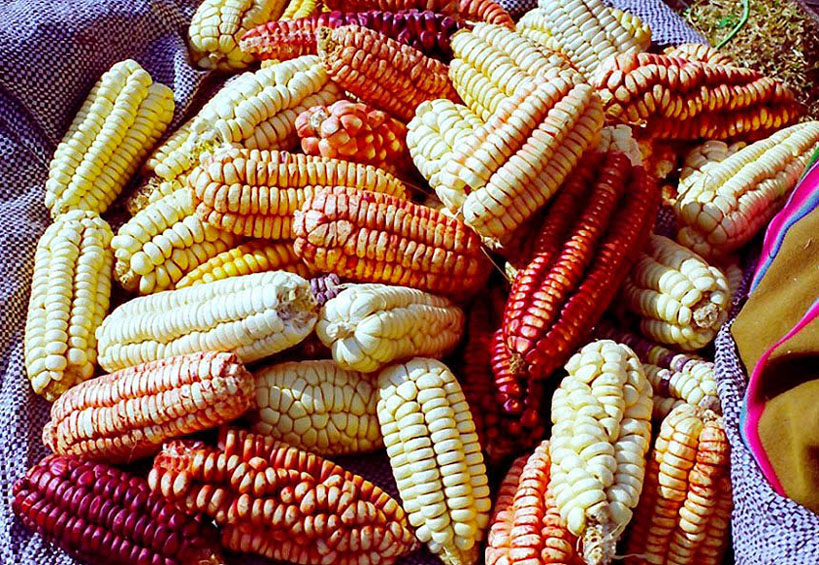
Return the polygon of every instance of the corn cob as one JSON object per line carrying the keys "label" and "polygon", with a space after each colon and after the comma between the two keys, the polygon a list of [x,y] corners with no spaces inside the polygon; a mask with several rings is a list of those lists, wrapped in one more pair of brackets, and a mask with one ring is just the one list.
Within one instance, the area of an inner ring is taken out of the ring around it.
{"label": "corn cob", "polygon": [[681,400],[693,405],[719,413],[721,411],[714,371],[714,363],[692,354],[678,353],[630,332],[616,329],[605,320],[596,326],[594,334],[596,338],[614,340],[630,347],[639,357],[644,367],[647,379],[651,382],[655,398],[669,398]]}
{"label": "corn cob", "polygon": [[680,174],[680,182],[684,181],[693,174],[697,173],[704,174],[711,168],[748,145],[744,142],[736,142],[730,145],[722,141],[715,140],[711,140],[698,145],[689,151],[685,156],[682,168]]}
{"label": "corn cob", "polygon": [[[653,397],[652,422],[659,425],[671,412],[679,406],[687,404],[685,401],[672,397],[655,396]],[[667,372],[667,369],[661,369],[653,365],[643,364],[644,371],[646,372],[647,378],[651,378],[648,373],[658,373]]]}
{"label": "corn cob", "polygon": [[450,197],[448,188],[439,181],[440,172],[451,157],[456,146],[464,141],[482,122],[469,108],[444,99],[422,102],[417,108],[415,117],[409,122],[406,137],[409,152],[417,169],[435,191],[438,196],[447,207],[457,209],[457,205]]}
{"label": "corn cob", "polygon": [[725,275],[728,286],[731,303],[736,303],[741,300],[740,291],[745,275],[742,265],[738,257],[733,256],[725,259],[720,263],[720,269]]}
{"label": "corn cob", "polygon": [[687,60],[679,57],[645,53],[624,53],[606,60],[591,78],[591,83],[601,96],[608,122],[646,125],[648,137],[667,139],[720,139],[763,135],[789,124],[801,115],[803,110],[795,100],[792,91],[776,80],[749,69],[734,66]]}
{"label": "corn cob", "polygon": [[388,113],[406,123],[414,116],[415,109],[422,101],[443,98],[459,101],[458,96],[449,80],[445,64],[395,40],[386,37],[376,31],[354,25],[335,28],[319,28],[317,32],[317,45],[319,56],[329,76],[343,88],[364,102]]}
{"label": "corn cob", "polygon": [[643,334],[658,342],[673,345],[685,351],[700,349],[709,344],[727,318],[730,298],[727,280],[719,269],[710,265],[695,253],[665,237],[652,234],[645,248],[632,269],[626,277],[622,289],[623,304],[631,311],[640,316],[640,328]]}
{"label": "corn cob", "polygon": [[334,273],[320,276],[310,279],[311,290],[320,308],[330,300],[336,297],[343,289],[340,278]]}
{"label": "corn cob", "polygon": [[296,20],[311,17],[317,8],[317,0],[289,0],[286,8],[280,19],[283,20]]}
{"label": "corn cob", "polygon": [[[652,37],[650,27],[638,17],[628,12],[613,8],[609,8],[610,12],[612,16],[628,33],[635,41],[640,51],[648,51],[651,46]],[[687,44],[690,46],[705,46],[701,44]]]}
{"label": "corn cob", "polygon": [[593,145],[602,125],[602,116],[598,99],[586,84],[572,85],[573,71],[565,71],[549,80],[539,80],[530,87],[523,87],[511,98],[504,101],[492,117],[456,148],[440,176],[441,182],[462,193],[462,212],[465,223],[484,236],[501,240],[507,237],[550,199],[578,161],[582,152]]}
{"label": "corn cob", "polygon": [[155,175],[149,176],[140,184],[132,195],[128,197],[125,204],[127,212],[133,217],[150,205],[176,191],[186,187],[187,175],[183,174],[177,178],[170,180],[165,180]]}
{"label": "corn cob", "polygon": [[506,342],[518,366],[526,366],[533,378],[546,378],[565,361],[580,344],[584,336],[601,317],[651,231],[659,202],[659,195],[652,179],[640,167],[632,167],[627,157],[619,153],[592,153],[585,156],[548,211],[536,244],[534,259],[516,276],[507,305],[503,325]]}
{"label": "corn cob", "polygon": [[370,191],[386,193],[401,198],[405,198],[405,187],[400,181],[388,173],[373,166],[280,151],[260,151],[227,147],[216,151],[208,160],[191,173],[189,184],[193,187],[197,215],[207,224],[224,232],[265,239],[291,239],[294,234],[292,227],[294,214],[301,206],[323,188],[340,186],[365,188]]}
{"label": "corn cob", "polygon": [[239,40],[246,31],[264,22],[277,19],[284,10],[287,0],[204,0],[193,16],[189,29],[189,40],[192,59],[200,68],[230,71],[244,68],[253,61],[252,57],[244,53],[239,46]]}
{"label": "corn cob", "polygon": [[645,456],[649,449],[651,434],[652,391],[638,358],[628,347],[608,340],[587,344],[567,362],[567,374],[554,394],[551,415],[553,425],[550,449],[551,463],[551,484],[557,506],[571,533],[583,539],[583,557],[589,565],[609,564],[613,558],[616,542],[631,518],[642,489],[645,470]]}
{"label": "corn cob", "polygon": [[691,61],[697,61],[719,65],[736,65],[730,55],[706,44],[695,43],[684,44],[666,48],[664,54],[671,57],[677,57]]}
{"label": "corn cob", "polygon": [[396,173],[410,169],[408,152],[406,144],[407,127],[380,111],[363,104],[346,101],[340,101],[328,106],[315,106],[300,114],[296,121],[296,131],[301,140],[302,150],[309,155],[346,159],[358,163],[372,165]]}
{"label": "corn cob", "polygon": [[154,454],[164,440],[193,433],[217,426],[240,416],[252,406],[253,378],[232,353],[205,352],[180,356],[142,364],[89,380],[72,388],[51,406],[51,419],[43,429],[43,443],[58,455],[75,455],[111,463],[126,463]]}
{"label": "corn cob", "polygon": [[142,167],[141,171],[144,176],[156,175],[163,179],[168,180],[175,178],[174,174],[170,173],[164,163],[173,152],[181,149],[190,133],[195,117],[189,119],[172,133],[161,143],[155,147]]}
{"label": "corn cob", "polygon": [[418,546],[401,505],[375,485],[318,456],[258,434],[229,429],[221,431],[217,449],[198,442],[176,440],[167,443],[155,460],[148,478],[151,488],[189,511],[204,512],[222,527],[222,545],[229,550],[262,555],[272,559],[307,565],[319,563],[350,565],[365,563],[391,564]]}
{"label": "corn cob", "polygon": [[480,545],[488,525],[491,504],[486,470],[469,408],[457,380],[445,365],[432,359],[416,358],[410,361],[384,369],[378,376],[379,397],[377,411],[382,433],[394,476],[411,524],[416,528],[416,536],[447,565],[473,565],[479,558]]}
{"label": "corn cob", "polygon": [[307,201],[295,217],[293,229],[296,239],[294,246],[296,253],[314,269],[324,272],[333,272],[346,280],[403,285],[438,294],[463,296],[474,292],[481,287],[489,273],[488,264],[477,235],[461,222],[428,208],[384,194],[354,189],[336,188],[320,192]]}
{"label": "corn cob", "polygon": [[372,380],[362,373],[342,370],[331,360],[280,363],[256,372],[256,396],[255,431],[284,441],[289,444],[323,456],[329,456],[368,452],[384,447],[376,414],[377,395]]}
{"label": "corn cob", "polygon": [[412,9],[433,11],[464,21],[471,22],[482,21],[514,29],[514,23],[510,15],[493,0],[325,0],[323,4],[332,10],[359,12],[367,10],[380,10],[388,12],[393,12]]}
{"label": "corn cob", "polygon": [[196,268],[179,280],[174,288],[182,288],[216,281],[231,277],[262,272],[283,270],[294,273],[304,278],[309,277],[312,273],[311,269],[296,256],[291,241],[272,242],[263,240],[255,240],[237,246],[227,251],[222,252]]}
{"label": "corn cob", "polygon": [[[463,30],[452,36],[452,49],[455,56],[450,66],[449,75],[455,89],[468,107],[485,122],[497,111],[501,102],[522,88],[529,87],[537,77],[550,78],[559,71],[572,69],[571,65],[563,55],[543,47],[514,31],[496,25],[478,24],[471,30]],[[582,77],[577,73],[573,73],[570,80],[581,83]]]}
{"label": "corn cob", "polygon": [[363,12],[327,12],[292,21],[284,20],[265,23],[247,32],[241,40],[242,50],[261,60],[272,59],[286,60],[297,56],[317,53],[316,31],[320,26],[333,28],[352,24],[366,27],[421,51],[424,55],[445,61],[451,59],[450,37],[465,25],[443,14],[430,11],[408,10],[392,12],[374,10]]}
{"label": "corn cob", "polygon": [[172,118],[174,109],[173,92],[166,86],[153,82],[151,76],[135,61],[128,59],[115,64],[96,83],[56,150],[49,167],[49,177],[46,183],[45,205],[50,210],[52,218],[64,212],[77,209],[103,213],[119,194],[156,141],[161,137]]}
{"label": "corn cob", "polygon": [[674,210],[680,229],[676,238],[678,242],[707,258],[716,258],[728,254],[744,245],[775,215],[800,177],[808,161],[819,145],[819,122],[813,121],[786,128],[737,152],[712,166],[704,166],[701,174],[691,174],[681,183]]}
{"label": "corn cob", "polygon": [[33,275],[24,338],[24,358],[26,370],[34,392],[52,401],[76,384],[93,376],[97,356],[95,333],[109,307],[113,255],[108,246],[113,236],[110,226],[94,212],[75,210],[61,215],[46,229],[36,248]]}
{"label": "corn cob", "polygon": [[552,33],[546,10],[539,8],[534,8],[523,14],[516,24],[516,31],[521,35],[549,49],[556,51],[560,51],[560,47]]}
{"label": "corn cob", "polygon": [[630,163],[634,166],[639,166],[643,165],[643,151],[639,142],[633,137],[632,128],[624,124],[617,124],[603,127],[600,133],[600,140],[594,150],[601,153],[612,152],[622,153],[629,157]]}
{"label": "corn cob", "polygon": [[105,464],[86,461],[73,457],[51,455],[40,461],[15,483],[12,492],[12,509],[26,527],[36,532],[74,557],[88,563],[128,565],[156,564],[171,565],[225,565],[218,544],[214,542],[216,531],[197,516],[188,516],[158,495],[151,492],[145,480]]}
{"label": "corn cob", "polygon": [[109,372],[142,363],[182,354],[211,350],[235,352],[242,362],[251,362],[281,351],[300,342],[313,330],[317,316],[317,307],[308,282],[297,275],[279,270],[242,276],[134,299],[115,309],[103,322],[97,333],[100,366]]}
{"label": "corn cob", "polygon": [[626,564],[633,565],[653,563],[676,565],[716,565],[723,562],[723,555],[729,543],[729,527],[732,508],[729,460],[729,445],[720,418],[711,412],[688,405],[683,405],[674,409],[663,422],[648,467],[645,485],[627,547]]}
{"label": "corn cob", "polygon": [[624,26],[614,12],[600,0],[541,0],[534,16],[524,16],[518,25],[518,29],[534,29],[537,34],[529,34],[542,40],[543,30],[548,30],[548,46],[566,54],[576,68],[586,76],[591,76],[603,60],[614,55],[624,53],[633,54],[644,50],[642,46],[645,42],[645,32],[641,26],[632,26],[628,21]]}
{"label": "corn cob", "polygon": [[413,288],[375,284],[358,284],[346,289],[323,306],[315,331],[324,344],[331,348],[335,362],[343,369],[365,372],[373,372],[394,361],[416,356],[442,357],[455,348],[463,333],[464,313],[448,300]]}
{"label": "corn cob", "polygon": [[577,540],[568,530],[566,523],[558,512],[550,484],[550,470],[549,441],[543,441],[531,455],[521,457],[515,462],[503,481],[494,510],[485,553],[486,565],[522,565],[536,563],[542,565],[583,565],[584,561],[576,555],[575,548]]}
{"label": "corn cob", "polygon": [[233,234],[224,232],[206,224],[196,215],[193,189],[186,187],[175,191],[147,207],[121,226],[111,243],[116,259],[114,275],[126,290],[148,294],[172,288],[188,273],[207,261],[235,245],[237,239]]}

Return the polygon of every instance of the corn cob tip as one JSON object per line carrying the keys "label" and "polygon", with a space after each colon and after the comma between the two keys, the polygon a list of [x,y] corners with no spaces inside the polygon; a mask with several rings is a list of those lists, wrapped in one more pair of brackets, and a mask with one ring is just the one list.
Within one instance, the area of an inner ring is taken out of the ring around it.
{"label": "corn cob tip", "polygon": [[323,26],[316,29],[317,52],[320,57],[325,57],[333,53],[339,49],[339,45],[333,36],[333,28]]}

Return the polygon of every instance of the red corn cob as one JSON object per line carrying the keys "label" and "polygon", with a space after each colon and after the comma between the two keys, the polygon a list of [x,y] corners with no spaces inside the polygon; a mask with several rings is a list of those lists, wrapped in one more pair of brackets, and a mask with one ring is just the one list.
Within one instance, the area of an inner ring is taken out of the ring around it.
{"label": "red corn cob", "polygon": [[333,28],[353,24],[371,29],[416,49],[428,56],[447,61],[453,57],[449,38],[465,25],[446,15],[427,10],[421,11],[412,9],[393,12],[374,10],[359,12],[326,12],[295,20],[282,20],[268,22],[250,30],[242,38],[240,44],[242,51],[251,54],[260,60],[271,59],[285,60],[304,55],[318,53],[315,32],[320,26]]}
{"label": "red corn cob", "polygon": [[[563,190],[567,194],[554,203],[559,207],[555,214],[550,210],[539,238],[535,257],[516,277],[504,317],[504,335],[515,364],[525,364],[534,378],[545,378],[564,363],[607,308],[627,271],[649,234],[659,205],[659,193],[653,181],[642,168],[632,167],[626,155],[617,153],[586,155]],[[585,202],[571,215],[567,203],[573,198],[583,198]]]}
{"label": "red corn cob", "polygon": [[470,21],[482,21],[514,29],[515,25],[510,15],[494,1],[490,0],[325,0],[324,5],[333,10],[361,11],[374,9],[388,11],[397,11],[409,9],[431,10],[463,20]]}
{"label": "red corn cob", "polygon": [[99,565],[219,565],[224,564],[218,546],[214,541],[217,532],[196,516],[187,516],[158,494],[152,493],[145,480],[105,464],[85,461],[73,456],[49,456],[30,469],[13,487],[12,509],[25,525],[76,558]]}
{"label": "red corn cob", "polygon": [[230,550],[260,554],[269,558],[307,565],[322,563],[345,565],[365,563],[392,563],[399,557],[415,549],[418,544],[409,526],[406,513],[397,502],[375,485],[318,456],[258,434],[237,430],[221,430],[217,449],[194,441],[174,441],[167,443],[155,460],[149,478],[150,487],[189,511],[209,514],[222,529],[222,544]]}

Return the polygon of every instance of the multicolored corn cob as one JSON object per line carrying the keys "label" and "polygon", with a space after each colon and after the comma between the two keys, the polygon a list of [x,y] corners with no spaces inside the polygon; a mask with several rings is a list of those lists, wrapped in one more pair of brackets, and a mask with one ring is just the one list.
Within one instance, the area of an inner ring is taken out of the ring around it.
{"label": "multicolored corn cob", "polygon": [[127,291],[149,294],[174,288],[176,284],[191,271],[234,246],[238,239],[233,234],[219,230],[203,222],[195,213],[196,207],[192,188],[184,187],[149,205],[121,226],[111,243],[116,259],[114,276]]}
{"label": "multicolored corn cob", "polygon": [[584,561],[576,554],[577,538],[568,530],[565,520],[560,516],[550,484],[550,470],[549,441],[544,441],[529,455],[523,456],[515,461],[500,486],[493,513],[485,556],[486,565],[583,565]]}
{"label": "multicolored corn cob", "polygon": [[375,485],[318,456],[261,435],[233,429],[222,430],[216,449],[199,442],[177,440],[167,443],[155,460],[148,479],[153,490],[191,512],[202,512],[211,517],[222,528],[221,545],[232,551],[258,554],[272,559],[306,565],[321,563],[348,565],[377,562],[390,565],[400,557],[416,549],[417,543],[401,505]]}
{"label": "multicolored corn cob", "polygon": [[491,0],[325,0],[324,5],[333,10],[355,11],[378,10],[393,12],[410,9],[427,10],[441,13],[460,20],[471,22],[482,21],[507,27],[514,28],[514,23],[508,13],[495,2]]}
{"label": "multicolored corn cob", "polygon": [[618,288],[651,232],[659,204],[659,190],[642,168],[632,166],[626,156],[620,153],[589,153],[581,161],[548,210],[536,243],[534,259],[516,276],[507,304],[503,326],[506,343],[518,366],[527,368],[533,378],[545,378],[562,365],[580,344],[614,298]]}
{"label": "multicolored corn cob", "polygon": [[339,277],[335,273],[330,273],[325,275],[321,275],[310,279],[311,290],[319,307],[324,306],[330,300],[336,297],[344,288]]}
{"label": "multicolored corn cob", "polygon": [[730,477],[730,447],[720,418],[711,412],[688,405],[683,405],[674,409],[663,422],[649,462],[644,486],[627,546],[625,562],[629,565],[642,565],[652,563],[680,565],[717,565],[723,562],[723,557],[728,547],[731,516],[733,507]]}
{"label": "multicolored corn cob", "polygon": [[662,343],[673,345],[685,351],[701,349],[710,343],[727,318],[730,299],[728,284],[723,273],[717,268],[710,265],[697,254],[665,237],[652,233],[644,250],[624,280],[621,294],[625,307],[639,316],[641,332],[649,338]]}
{"label": "multicolored corn cob", "polygon": [[288,0],[204,0],[193,15],[188,32],[192,59],[201,68],[229,71],[245,68],[254,59],[240,49],[239,41],[246,31],[264,22],[277,19],[283,12]]}
{"label": "multicolored corn cob", "polygon": [[172,118],[174,109],[173,93],[169,87],[154,82],[149,74],[135,61],[128,59],[115,64],[96,83],[56,150],[49,167],[49,177],[46,183],[45,205],[50,210],[52,218],[64,212],[76,209],[104,213],[140,166],[141,162],[164,132]]}
{"label": "multicolored corn cob", "polygon": [[450,38],[457,30],[464,28],[463,24],[448,16],[433,11],[403,10],[394,12],[373,10],[360,12],[342,12],[338,11],[319,13],[307,18],[267,22],[249,31],[243,36],[240,44],[244,52],[262,60],[272,59],[285,60],[298,56],[317,53],[316,30],[321,27],[337,28],[346,25],[357,25],[371,29],[416,49],[426,55],[446,62],[452,58]]}
{"label": "multicolored corn cob", "polygon": [[294,238],[293,219],[298,209],[324,188],[335,187],[355,187],[391,195],[403,199],[406,195],[404,184],[387,172],[371,166],[339,160],[278,151],[262,151],[226,147],[218,150],[204,163],[191,173],[189,183],[193,188],[197,216],[207,224],[224,232],[258,238],[275,239],[290,239]]}
{"label": "multicolored corn cob", "polygon": [[568,374],[554,394],[551,413],[553,427],[550,447],[551,465],[551,486],[560,515],[566,521],[569,532],[583,539],[583,558],[588,565],[608,565],[613,559],[617,540],[631,519],[642,490],[646,464],[645,457],[650,447],[651,435],[652,391],[638,358],[628,347],[609,340],[601,340],[586,345],[570,359],[566,366]]}
{"label": "multicolored corn cob", "polygon": [[178,356],[138,365],[86,381],[72,388],[52,405],[50,421],[43,428],[43,443],[58,455],[75,455],[111,463],[127,463],[153,454],[158,451],[163,441],[212,428],[237,418],[251,407],[253,395],[253,377],[232,353],[204,352]]}
{"label": "multicolored corn cob", "polygon": [[356,25],[349,25],[336,28],[320,28],[316,31],[319,57],[333,81],[363,102],[382,110],[405,123],[411,120],[418,105],[427,100],[442,98],[460,101],[448,78],[446,64],[428,57],[421,52],[372,30]]}
{"label": "multicolored corn cob", "polygon": [[433,293],[464,298],[480,288],[490,271],[478,235],[458,220],[426,207],[385,194],[347,188],[336,188],[320,192],[308,200],[295,216],[293,232],[296,237],[294,247],[297,254],[313,268],[322,272],[333,272],[347,280],[402,285]]}
{"label": "multicolored corn cob", "polygon": [[432,359],[417,358],[405,363],[391,366],[383,370],[378,377],[378,418],[395,480],[410,522],[416,529],[416,536],[447,565],[473,565],[479,560],[481,543],[488,525],[491,503],[485,466],[469,408],[457,380],[445,365]]}
{"label": "multicolored corn cob", "polygon": [[406,143],[407,127],[383,112],[362,103],[354,103],[346,100],[337,102],[329,106],[315,106],[300,114],[296,121],[296,130],[301,142],[302,149],[306,154],[328,158],[341,158],[357,163],[372,165],[396,173],[410,169],[409,157]]}
{"label": "multicolored corn cob", "polygon": [[280,363],[255,372],[256,379],[255,431],[282,440],[289,444],[323,456],[329,456],[370,452],[384,447],[376,413],[377,395],[373,379],[364,373],[342,370],[331,359]]}
{"label": "multicolored corn cob", "polygon": [[108,309],[111,289],[111,275],[114,258],[109,246],[113,236],[110,226],[94,212],[75,210],[58,216],[46,230],[38,242],[34,258],[34,265],[24,339],[24,361],[27,374],[34,392],[52,401],[76,384],[93,376],[97,357],[95,332],[101,323]]}
{"label": "multicolored corn cob", "polygon": [[798,181],[807,163],[819,145],[819,122],[812,121],[795,125],[779,131],[768,138],[754,143],[725,158],[712,166],[705,165],[700,173],[692,172],[680,184],[674,210],[680,229],[676,238],[678,242],[707,258],[718,258],[730,253],[744,245],[774,216]]}
{"label": "multicolored corn cob", "polygon": [[343,369],[365,372],[373,372],[392,362],[417,356],[442,357],[453,350],[463,334],[464,313],[448,299],[432,295],[414,288],[376,284],[357,284],[345,289],[323,306],[316,327],[316,333],[323,343],[331,348],[334,360]]}
{"label": "multicolored corn cob", "polygon": [[591,78],[591,83],[602,98],[607,120],[614,123],[645,125],[647,137],[683,140],[759,137],[794,122],[804,111],[796,101],[792,91],[775,79],[767,77],[756,71],[732,65],[724,65],[650,53],[624,53],[608,59],[600,66]]}
{"label": "multicolored corn cob", "polygon": [[317,317],[317,306],[308,282],[297,275],[283,271],[274,271],[241,276],[137,298],[123,304],[106,317],[97,333],[100,366],[111,371],[172,356],[209,350],[235,352],[242,362],[250,362],[276,353],[299,343],[313,330]]}
{"label": "multicolored corn cob", "polygon": [[190,516],[177,509],[160,495],[151,492],[145,480],[103,463],[96,463],[69,456],[49,456],[39,462],[13,485],[11,506],[13,511],[26,527],[36,532],[74,557],[91,564],[106,565],[113,563],[124,565],[158,564],[167,565],[225,565],[219,546],[215,541],[216,531],[198,516]]}

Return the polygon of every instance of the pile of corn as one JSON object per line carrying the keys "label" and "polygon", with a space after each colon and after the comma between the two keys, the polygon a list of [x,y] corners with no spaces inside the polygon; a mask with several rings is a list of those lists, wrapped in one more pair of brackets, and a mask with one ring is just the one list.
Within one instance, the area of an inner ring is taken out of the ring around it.
{"label": "pile of corn", "polygon": [[[629,563],[718,563],[727,546],[731,508],[729,455],[708,347],[725,321],[738,278],[736,257],[783,203],[819,144],[819,122],[795,123],[802,111],[788,87],[701,45],[648,54],[651,32],[640,19],[592,0],[543,0],[517,23],[490,0],[205,0],[189,27],[191,62],[214,72],[242,72],[173,132],[173,94],[131,59],[115,65],[96,83],[52,159],[44,200],[54,219],[37,246],[25,338],[25,363],[33,391],[54,403],[42,439],[54,454],[35,465],[14,489],[13,508],[24,524],[76,557],[95,563],[221,564],[222,549],[307,565],[393,563],[424,545],[446,565],[560,563],[602,565],[625,553]],[[386,452],[401,499],[323,457]],[[136,174],[143,182],[126,204],[133,216],[115,232],[102,216]],[[659,210],[676,222],[670,238],[653,233]],[[148,477],[115,467],[154,458]],[[129,298],[111,305],[114,280]],[[489,476],[507,475],[496,492]]]}

